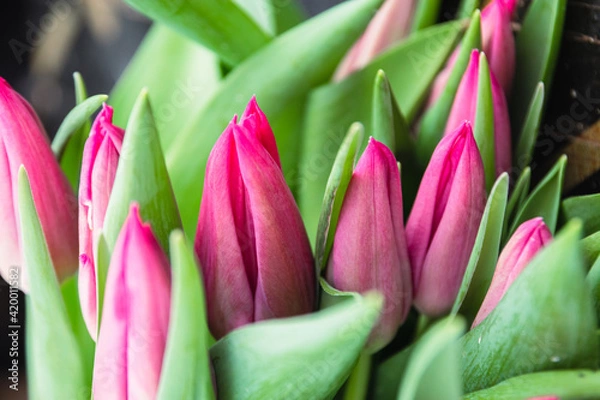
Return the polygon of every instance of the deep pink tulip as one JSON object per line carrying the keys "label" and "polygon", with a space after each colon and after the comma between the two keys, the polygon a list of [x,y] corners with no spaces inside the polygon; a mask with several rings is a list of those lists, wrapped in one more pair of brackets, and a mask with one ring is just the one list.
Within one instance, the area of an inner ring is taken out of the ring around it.
{"label": "deep pink tulip", "polygon": [[[518,0],[492,0],[484,9],[481,14],[481,48],[486,55],[492,72],[496,77],[506,96],[510,95],[515,68],[515,45],[511,20]],[[446,65],[436,78],[428,102],[429,107],[435,102],[446,86],[450,74],[455,65],[459,49],[456,49],[450,57]]]}
{"label": "deep pink tulip", "polygon": [[85,144],[83,155],[79,193],[79,240],[80,266],[78,279],[80,300],[83,316],[91,336],[95,339],[97,328],[96,280],[94,256],[99,234],[103,226],[104,219],[118,164],[124,134],[124,130],[112,124],[113,108],[105,104],[93,124],[90,135]]}
{"label": "deep pink tulip", "polygon": [[219,338],[236,328],[251,322],[308,313],[314,309],[316,286],[314,263],[308,238],[298,209],[281,171],[274,139],[266,118],[253,99],[239,124],[232,120],[215,145],[208,160],[195,244],[195,249],[201,263],[207,295],[208,322],[214,337]]}
{"label": "deep pink tulip", "polygon": [[514,281],[521,273],[539,251],[552,240],[552,235],[541,217],[537,217],[522,223],[514,233],[500,254],[493,277],[485,298],[473,323],[473,328],[484,320],[491,311],[495,308]]}
{"label": "deep pink tulip", "polygon": [[327,278],[331,285],[340,290],[347,291],[365,292],[374,289],[378,290],[384,295],[385,303],[383,313],[369,340],[368,348],[373,351],[379,350],[390,342],[407,316],[412,302],[412,280],[403,220],[403,209],[400,176],[397,163],[391,151],[383,144],[371,138],[352,175],[343,203],[327,268]]}
{"label": "deep pink tulip", "polygon": [[20,248],[20,231],[18,215],[18,170],[22,164],[27,171],[36,208],[58,279],[62,280],[77,270],[77,204],[74,195],[51,150],[45,131],[34,110],[4,79],[0,78],[0,245],[0,274],[6,281],[14,281],[8,277],[17,275],[19,287],[24,291],[28,291],[28,279],[26,267],[22,263]]}
{"label": "deep pink tulip", "polygon": [[406,235],[413,276],[413,285],[415,292],[415,305],[423,313],[430,316],[439,316],[450,310],[460,287],[477,233],[485,204],[485,181],[482,161],[469,122],[464,122],[452,133],[444,137],[437,146],[424,175],[406,226]]}
{"label": "deep pink tulip", "polygon": [[169,263],[149,225],[142,223],[137,205],[133,205],[117,240],[109,269],[102,311],[102,319],[97,342],[93,378],[93,395],[96,400],[111,399],[154,399],[157,392],[168,330],[170,306],[170,280]]}
{"label": "deep pink tulip", "polygon": [[373,59],[392,45],[399,41],[406,36],[410,28],[415,6],[415,0],[386,0],[374,17],[363,34],[346,55],[340,64],[334,76],[334,81],[340,81],[353,72],[365,66]]}
{"label": "deep pink tulip", "polygon": [[[467,120],[474,124],[476,115],[478,99],[477,100],[479,65],[480,59],[478,50],[474,50],[471,55],[470,61],[468,66],[458,88],[451,111],[446,124],[445,135],[453,132],[460,123]],[[504,94],[493,73],[490,71],[493,106],[494,106],[494,135],[496,176],[503,172],[510,171],[511,165],[511,140],[510,121],[508,113],[508,105]]]}

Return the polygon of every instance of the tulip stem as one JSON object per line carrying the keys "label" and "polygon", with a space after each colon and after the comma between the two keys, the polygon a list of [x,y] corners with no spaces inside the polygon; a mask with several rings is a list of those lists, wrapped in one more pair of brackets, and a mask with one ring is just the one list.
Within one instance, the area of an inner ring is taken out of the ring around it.
{"label": "tulip stem", "polygon": [[371,354],[363,351],[359,357],[347,381],[343,399],[346,400],[363,400],[367,398],[371,370],[372,358]]}

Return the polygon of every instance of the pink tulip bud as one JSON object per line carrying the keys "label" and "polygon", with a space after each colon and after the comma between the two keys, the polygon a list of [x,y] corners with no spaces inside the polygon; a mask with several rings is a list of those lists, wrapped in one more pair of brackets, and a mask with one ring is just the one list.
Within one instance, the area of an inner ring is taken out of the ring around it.
{"label": "pink tulip bud", "polygon": [[27,171],[36,208],[58,279],[62,280],[76,271],[77,265],[77,205],[72,191],[53,154],[43,127],[33,109],[4,79],[0,78],[0,222],[0,275],[8,282],[17,282],[20,289],[28,291],[28,277],[20,252],[20,231],[18,215],[17,180],[19,167],[23,165]]}
{"label": "pink tulip bud", "polygon": [[375,352],[388,344],[394,337],[398,329],[407,317],[412,301],[412,281],[404,228],[401,186],[398,166],[393,154],[385,145],[371,138],[365,151],[355,168],[344,199],[327,268],[327,279],[337,290],[363,292],[375,289],[383,294],[385,301],[383,313],[369,340],[368,347]]}
{"label": "pink tulip bud", "polygon": [[378,55],[391,46],[406,36],[410,28],[410,25],[415,6],[415,0],[386,0],[375,15],[362,36],[354,45],[346,55],[340,64],[334,76],[334,81],[340,81],[353,72],[365,66]]}
{"label": "pink tulip bud", "polygon": [[[504,92],[508,96],[511,90],[515,67],[515,46],[511,23],[511,19],[515,9],[517,0],[492,0],[484,9],[481,14],[481,48],[486,55],[492,72],[497,79]],[[455,65],[459,49],[456,49],[450,57],[446,65],[436,78],[428,102],[428,106],[433,105],[446,86],[451,72]]]}
{"label": "pink tulip bud", "polygon": [[415,305],[423,313],[430,316],[441,316],[451,308],[460,287],[478,230],[485,204],[485,181],[482,160],[469,123],[465,121],[452,133],[444,137],[437,146],[423,177],[406,228],[406,234],[413,275],[413,285],[415,292]]}
{"label": "pink tulip bud", "polygon": [[[474,124],[476,116],[478,101],[477,95],[478,89],[479,61],[480,59],[478,50],[473,50],[468,67],[464,74],[457,91],[451,111],[446,124],[445,134],[451,133],[462,121],[467,120]],[[496,175],[500,175],[502,172],[510,171],[511,165],[511,136],[507,102],[504,94],[493,73],[490,71],[493,106],[494,108],[494,135]]]}
{"label": "pink tulip bud", "polygon": [[139,213],[139,207],[134,204],[123,226],[116,243],[108,273],[102,312],[102,319],[97,343],[93,376],[93,395],[96,400],[111,399],[151,399],[156,398],[168,330],[170,306],[170,280],[169,263],[149,225],[142,223]]}
{"label": "pink tulip bud", "polygon": [[195,243],[195,249],[201,263],[207,295],[208,322],[214,337],[219,338],[236,328],[251,322],[308,313],[314,309],[316,286],[314,263],[308,238],[298,209],[280,168],[274,138],[265,116],[253,100],[238,125],[232,121],[218,140],[210,154],[207,164],[204,188]]}
{"label": "pink tulip bud", "polygon": [[95,339],[97,328],[96,280],[94,256],[100,230],[102,229],[105,215],[116,172],[124,134],[124,130],[112,124],[113,108],[105,104],[94,122],[90,135],[85,144],[83,155],[79,193],[79,234],[80,266],[78,279],[80,300],[83,316],[91,336]]}
{"label": "pink tulip bud", "polygon": [[500,254],[493,277],[485,298],[473,323],[473,328],[483,321],[487,316],[498,304],[508,289],[538,252],[552,240],[552,235],[541,217],[537,217],[522,223],[514,233]]}

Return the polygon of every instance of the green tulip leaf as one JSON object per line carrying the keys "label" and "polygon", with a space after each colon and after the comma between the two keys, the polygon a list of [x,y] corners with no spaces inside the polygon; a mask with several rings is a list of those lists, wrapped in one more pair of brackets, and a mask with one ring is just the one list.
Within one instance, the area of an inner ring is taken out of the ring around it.
{"label": "green tulip leaf", "polygon": [[520,224],[530,219],[538,216],[543,217],[545,223],[553,234],[557,225],[558,215],[562,190],[564,174],[567,158],[563,155],[527,198],[517,212],[514,220],[507,236],[510,237]]}
{"label": "green tulip leaf", "polygon": [[540,398],[547,396],[550,398],[558,398],[562,400],[592,400],[598,398],[600,383],[600,371],[584,370],[563,370],[561,371],[555,371],[541,372],[523,375],[509,379],[490,388],[471,393],[463,397],[463,400],[521,400],[529,398]]}
{"label": "green tulip leaf", "polygon": [[514,153],[513,165],[523,168],[530,164],[533,157],[534,146],[536,141],[541,120],[542,112],[544,101],[544,83],[540,81],[531,99],[524,123],[519,136],[515,154]]}
{"label": "green tulip leaf", "polygon": [[531,168],[527,166],[521,173],[511,191],[505,215],[503,243],[508,240],[507,235],[510,224],[514,219],[516,213],[522,206],[529,192],[531,177]]}
{"label": "green tulip leaf", "polygon": [[447,121],[452,107],[457,90],[464,74],[468,66],[472,51],[474,49],[481,48],[481,36],[480,13],[477,9],[473,14],[469,23],[469,27],[464,36],[460,45],[454,66],[449,75],[448,80],[444,88],[436,102],[425,112],[421,122],[417,143],[418,157],[422,166],[426,166],[435,148],[441,139],[445,130]]}
{"label": "green tulip leaf", "polygon": [[533,97],[539,82],[543,82],[545,89],[549,93],[561,41],[567,0],[557,0],[553,1],[541,0],[533,0],[529,8],[516,38],[516,60],[515,77],[513,87],[510,112],[513,132],[521,132],[528,110],[528,103]]}
{"label": "green tulip leaf", "polygon": [[342,303],[319,312],[297,317],[259,322],[233,331],[214,345],[210,352],[215,372],[217,391],[220,400],[269,399],[328,399],[333,397],[347,378],[381,312],[383,300],[379,294],[371,292],[361,296],[353,297]]}
{"label": "green tulip leaf", "polygon": [[422,0],[417,2],[412,21],[411,32],[415,32],[426,28],[433,25],[437,22],[442,1],[440,0]]}
{"label": "green tulip leaf", "polygon": [[[18,201],[20,232],[23,252],[23,264],[26,268],[29,285],[29,293],[26,298],[27,314],[27,345],[28,385],[29,397],[33,399],[89,399],[91,387],[91,371],[85,362],[83,353],[72,327],[70,316],[62,296],[60,285],[57,279],[33,199],[29,182],[25,169],[21,166],[18,174]],[[69,371],[68,377],[64,374]]]}
{"label": "green tulip leaf", "polygon": [[[62,138],[57,139],[58,133],[55,137],[52,146],[54,153],[58,157],[61,168],[76,193],[78,189],[84,147],[91,128],[91,124],[89,119],[93,113],[107,97],[102,95],[97,100],[102,99],[86,118],[82,115],[73,115],[71,122],[67,124],[67,118],[63,122],[58,131],[63,130],[61,134]],[[76,72],[73,74],[75,90],[76,105],[80,107],[85,100],[88,99],[86,87],[80,73]],[[93,103],[88,103],[87,107],[93,107]],[[67,116],[68,117],[72,114],[70,112]],[[80,108],[80,112],[85,111]]]}
{"label": "green tulip leaf", "polygon": [[460,312],[471,322],[474,318],[483,301],[492,279],[498,258],[508,195],[508,175],[504,172],[496,182],[490,193],[480,224],[476,239],[463,279],[460,289],[452,309],[452,314],[455,315]]}
{"label": "green tulip leaf", "polygon": [[188,244],[182,231],[174,231],[170,237],[170,248],[172,271],[172,296],[169,329],[157,398],[158,400],[183,399],[209,400],[216,398],[213,390],[209,354],[211,339],[206,320],[206,309],[203,285],[198,266],[195,260],[193,249]]}
{"label": "green tulip leaf", "polygon": [[110,264],[111,256],[104,234],[100,232],[94,261],[95,261],[96,296],[97,312],[97,331],[96,333],[98,336],[101,323],[104,296],[106,285],[106,281],[108,274],[108,269]]}
{"label": "green tulip leaf", "polygon": [[113,186],[106,213],[103,231],[110,251],[112,252],[122,226],[129,212],[131,203],[136,201],[139,205],[142,219],[151,223],[153,231],[164,250],[168,251],[168,239],[172,230],[181,228],[181,222],[159,141],[159,137],[146,90],[142,90],[134,107],[128,122]]}
{"label": "green tulip leaf", "polygon": [[566,221],[573,218],[578,218],[582,220],[585,234],[588,235],[600,231],[600,194],[590,194],[592,195],[577,196],[566,199],[562,202],[562,213]]}
{"label": "green tulip leaf", "polygon": [[361,124],[357,123],[351,126],[346,137],[339,150],[327,184],[319,221],[319,227],[316,240],[316,258],[317,268],[322,272],[325,268],[333,245],[333,241],[338,220],[346,191],[348,187],[363,139],[364,135],[364,130]]}
{"label": "green tulip leaf", "polygon": [[598,364],[598,339],[596,335],[597,323],[589,290],[585,280],[583,261],[579,244],[582,223],[573,220],[565,226],[548,246],[541,250],[509,288],[497,306],[481,323],[462,338],[462,364],[465,393],[488,388],[514,376],[541,371],[571,368],[595,368]]}
{"label": "green tulip leaf", "polygon": [[600,256],[595,261],[587,275],[586,280],[592,292],[592,297],[594,302],[596,313],[597,318],[600,322]]}
{"label": "green tulip leaf", "polygon": [[350,124],[358,120],[366,127],[371,127],[373,90],[373,80],[380,69],[385,70],[396,99],[408,123],[413,121],[432,81],[451,51],[462,28],[461,23],[452,22],[431,27],[418,32],[372,61],[368,66],[338,83],[329,84],[315,90],[309,98],[303,132],[302,156],[300,161],[298,183],[299,189],[298,198],[300,207],[309,235],[314,235],[317,230],[321,204],[329,173],[339,147]]}
{"label": "green tulip leaf", "polygon": [[591,267],[592,265],[597,259],[600,254],[600,231],[599,231],[587,236],[582,239],[581,244],[584,256],[586,266]]}
{"label": "green tulip leaf", "polygon": [[486,181],[486,187],[489,192],[496,178],[495,157],[494,109],[490,72],[486,56],[482,51],[479,56],[479,63],[478,86],[476,115],[473,130],[474,136],[478,146],[483,162]]}
{"label": "green tulip leaf", "polygon": [[[301,4],[296,0],[287,0],[283,1],[279,0],[270,0],[272,11],[274,15],[276,32],[279,34],[283,33],[306,20],[307,16]],[[253,0],[246,0],[251,1]]]}
{"label": "green tulip leaf", "polygon": [[[382,0],[352,0],[339,5],[289,30],[228,74],[217,92],[197,115],[190,125],[178,135],[167,154],[167,163],[179,204],[187,236],[193,236],[196,227],[200,201],[203,188],[204,172],[209,153],[217,139],[234,115],[242,112],[253,93],[273,126],[285,174],[293,174],[296,168],[301,136],[294,130],[282,130],[277,127],[281,117],[290,112],[289,107],[304,99],[312,88],[328,80],[347,50],[360,35]],[[330,170],[330,165],[320,172],[327,174]],[[323,199],[321,191],[319,195],[319,202]],[[316,229],[309,233],[315,235]]]}
{"label": "green tulip leaf", "polygon": [[457,340],[465,333],[466,325],[465,321],[459,317],[448,317],[438,322],[429,328],[419,340],[415,343],[402,378],[397,396],[397,400],[437,400],[441,399],[450,400],[460,400],[462,395],[462,384],[459,365],[460,357],[460,351]]}
{"label": "green tulip leaf", "polygon": [[348,292],[339,290],[335,288],[328,283],[325,278],[321,277],[319,279],[319,283],[321,291],[319,309],[324,309],[340,303],[346,300],[350,297],[361,297],[357,292]]}
{"label": "green tulip leaf", "polygon": [[461,18],[466,17],[472,14],[480,5],[480,0],[461,0],[459,5],[457,14],[458,18]]}
{"label": "green tulip leaf", "polygon": [[143,88],[147,88],[153,105],[155,119],[162,147],[166,153],[179,133],[190,120],[198,108],[202,106],[208,101],[219,86],[221,75],[218,58],[215,54],[184,36],[163,25],[156,23],[149,30],[126,69],[111,92],[110,103],[114,108],[114,121],[116,125],[125,126],[138,95]]}
{"label": "green tulip leaf", "polygon": [[164,24],[176,31],[205,46],[220,56],[228,65],[236,65],[265,45],[272,39],[273,35],[267,32],[268,28],[260,25],[239,3],[233,0],[179,0],[175,1],[153,0],[126,0],[128,4],[152,19]]}

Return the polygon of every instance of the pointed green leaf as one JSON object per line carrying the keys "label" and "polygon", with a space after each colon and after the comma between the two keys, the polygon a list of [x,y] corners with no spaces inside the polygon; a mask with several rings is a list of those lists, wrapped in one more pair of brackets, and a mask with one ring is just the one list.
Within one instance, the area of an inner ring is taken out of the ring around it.
{"label": "pointed green leaf", "polygon": [[211,356],[215,372],[218,396],[220,400],[269,399],[273,398],[290,399],[323,399],[332,398],[348,376],[371,330],[379,316],[383,301],[381,295],[371,292],[316,313],[292,318],[273,320],[252,324],[231,332],[212,347]]}
{"label": "pointed green leaf", "polygon": [[319,221],[319,227],[316,239],[316,257],[317,267],[321,272],[326,267],[332,246],[336,228],[344,197],[352,176],[353,170],[364,135],[364,130],[361,124],[357,123],[351,126],[346,137],[339,150],[328,180]]}
{"label": "pointed green leaf", "polygon": [[587,236],[582,239],[581,244],[584,256],[586,266],[591,267],[593,263],[597,260],[598,256],[600,256],[600,231],[599,231]]}
{"label": "pointed green leaf", "polygon": [[530,164],[531,160],[532,160],[534,147],[538,134],[538,130],[540,125],[542,110],[544,102],[544,85],[541,81],[533,94],[519,137],[513,161],[513,165],[520,167],[524,167]]}
{"label": "pointed green leaf", "polygon": [[565,221],[574,218],[578,218],[582,220],[585,234],[588,235],[600,231],[600,194],[590,194],[592,195],[577,196],[566,199],[562,202],[562,211]]}
{"label": "pointed green leaf", "polygon": [[411,27],[411,32],[415,32],[423,29],[435,24],[438,18],[439,13],[442,1],[440,0],[422,0],[417,2]]}
{"label": "pointed green leaf", "polygon": [[533,0],[522,23],[521,28],[516,38],[516,60],[515,77],[510,105],[511,124],[514,132],[519,132],[523,126],[528,108],[528,103],[533,96],[539,81],[543,82],[545,89],[549,92],[561,40],[567,0]]}
{"label": "pointed green leaf", "polygon": [[[32,196],[26,170],[21,166],[18,177],[18,201],[20,230],[23,253],[23,263],[26,269],[30,289],[27,298],[27,342],[28,384],[31,399],[82,399],[89,398],[91,383],[91,371],[86,367],[81,348],[72,327],[70,317],[64,302]],[[68,376],[64,371],[69,371]]]}
{"label": "pointed green leaf", "polygon": [[129,212],[131,203],[136,201],[140,207],[140,212],[143,220],[151,223],[153,231],[165,250],[168,250],[168,239],[172,230],[181,228],[181,222],[168,174],[166,168],[153,115],[146,90],[142,90],[134,107],[127,126],[114,183],[106,213],[104,225],[104,232],[108,247],[112,251],[122,226]]}
{"label": "pointed green leaf", "polygon": [[444,399],[448,400],[461,399],[462,387],[459,364],[460,358],[460,350],[457,342],[466,329],[466,322],[461,318],[449,317],[438,322],[429,329],[415,344],[402,379],[398,393],[397,400],[410,400],[414,399],[427,400],[433,400]]}
{"label": "pointed green leaf", "polygon": [[[189,236],[193,236],[196,226],[207,158],[212,147],[233,116],[242,112],[253,94],[273,125],[276,126],[281,114],[288,110],[289,106],[303,99],[312,88],[327,81],[351,44],[358,38],[382,0],[352,0],[339,5],[307,21],[288,31],[231,72],[226,78],[213,98],[205,105],[191,124],[179,135],[167,154],[167,163],[179,204],[186,232]],[[294,131],[274,130],[285,174],[293,174],[296,168],[301,136]],[[330,165],[320,173],[328,174]],[[323,198],[320,192],[319,203]]]}
{"label": "pointed green leaf", "polygon": [[512,378],[498,384],[490,388],[468,394],[462,399],[467,400],[521,400],[529,398],[549,396],[549,398],[558,398],[562,400],[572,400],[597,399],[600,392],[600,371],[584,370],[567,370],[563,371],[553,371],[528,374]]}
{"label": "pointed green leaf", "polygon": [[386,72],[397,101],[406,118],[409,123],[413,121],[433,79],[442,66],[453,47],[462,27],[460,23],[453,22],[434,26],[418,32],[372,61],[367,67],[353,74],[341,82],[329,84],[313,91],[309,99],[303,131],[302,154],[300,162],[297,183],[300,189],[298,195],[299,205],[310,237],[316,233],[320,207],[329,172],[344,134],[352,122],[359,121],[366,127],[371,127],[373,79],[381,68]]}
{"label": "pointed green leaf", "polygon": [[482,218],[476,239],[463,279],[460,289],[452,309],[452,314],[455,315],[460,312],[470,323],[473,319],[482,303],[491,282],[494,273],[498,258],[508,195],[508,175],[504,172],[496,182],[490,193]]}
{"label": "pointed green leaf", "polygon": [[473,14],[469,23],[469,27],[462,40],[456,60],[448,79],[447,83],[436,102],[425,112],[421,122],[417,143],[418,157],[422,166],[426,166],[435,148],[441,139],[445,130],[448,117],[450,113],[459,84],[467,68],[470,58],[472,50],[481,46],[480,12],[477,9]]}
{"label": "pointed green leaf", "polygon": [[479,56],[479,66],[478,83],[477,104],[475,120],[473,131],[483,162],[485,173],[487,191],[489,191],[493,185],[496,177],[495,158],[494,107],[492,93],[490,72],[486,56],[482,51]]}
{"label": "pointed green leaf", "polygon": [[508,238],[517,229],[520,224],[532,218],[541,216],[551,232],[554,232],[556,228],[564,175],[567,158],[563,155],[555,165],[535,188],[525,201],[523,205],[518,211],[509,231]]}
{"label": "pointed green leaf", "polygon": [[468,16],[472,14],[480,5],[480,0],[461,0],[458,8],[457,17],[459,18],[463,18]]}
{"label": "pointed green leaf", "polygon": [[308,18],[300,2],[296,0],[287,0],[283,1],[279,0],[270,0],[273,9],[274,9],[276,28],[278,34],[280,34],[299,24]]}
{"label": "pointed green leaf", "polygon": [[591,268],[586,277],[586,281],[591,289],[593,302],[594,302],[597,319],[600,322],[600,257],[598,257]]}
{"label": "pointed green leaf", "polygon": [[565,226],[552,243],[541,251],[513,283],[497,306],[480,325],[466,334],[462,340],[462,349],[464,389],[467,393],[493,386],[506,379],[522,374],[555,369],[596,367],[598,363],[598,341],[596,335],[597,324],[589,290],[586,283],[579,240],[581,233],[581,222],[573,221]]}
{"label": "pointed green leaf", "polygon": [[226,62],[231,65],[237,65],[271,40],[272,36],[265,31],[250,15],[233,0],[179,0],[175,2],[159,0],[126,0],[130,5],[151,18],[168,26],[174,30],[205,46],[215,52]]}
{"label": "pointed green leaf", "polygon": [[67,115],[61,124],[52,143],[52,149],[56,157],[60,157],[67,143],[71,137],[73,135],[81,129],[85,124],[89,122],[89,119],[108,98],[106,95],[95,95],[85,100],[73,108]]}
{"label": "pointed green leaf", "polygon": [[95,261],[96,296],[97,312],[97,331],[96,333],[98,336],[102,318],[103,302],[107,276],[110,263],[111,255],[104,234],[100,232],[94,261]]}
{"label": "pointed green leaf", "polygon": [[162,147],[166,153],[174,140],[198,109],[208,101],[218,87],[221,77],[218,58],[215,54],[198,44],[165,26],[155,23],[149,30],[126,69],[111,92],[110,103],[114,108],[114,121],[117,126],[125,126],[138,95],[143,88],[147,87],[153,106],[155,119]]}
{"label": "pointed green leaf", "polygon": [[182,231],[176,231],[171,234],[170,240],[172,273],[172,296],[169,329],[157,399],[161,400],[180,399],[189,399],[208,400],[216,398],[213,391],[209,356],[210,336],[206,320],[206,309],[203,285],[193,251],[186,241]]}
{"label": "pointed green leaf", "polygon": [[512,222],[514,219],[518,210],[520,210],[529,192],[531,177],[531,170],[529,166],[524,168],[511,191],[511,195],[510,195],[505,216],[503,239],[503,243],[508,240],[507,235]]}
{"label": "pointed green leaf", "polygon": [[[384,144],[395,154],[397,150],[395,126],[394,125],[394,111],[393,107],[395,102],[389,82],[383,70],[379,70],[376,75],[373,90],[372,113],[372,125],[371,136]],[[408,138],[408,128],[404,120],[406,131],[402,133]]]}

